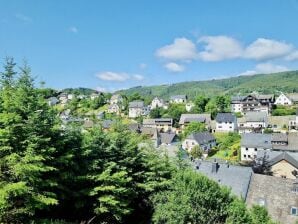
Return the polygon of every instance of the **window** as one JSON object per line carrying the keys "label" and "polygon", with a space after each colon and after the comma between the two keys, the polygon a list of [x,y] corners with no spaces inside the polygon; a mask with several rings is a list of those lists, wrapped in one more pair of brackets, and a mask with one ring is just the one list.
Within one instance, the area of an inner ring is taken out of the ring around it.
{"label": "window", "polygon": [[262,198],[261,197],[258,201],[259,206],[265,206],[265,200]]}
{"label": "window", "polygon": [[257,148],[254,148],[254,151],[257,151]]}
{"label": "window", "polygon": [[251,155],[248,155],[248,158],[251,158]]}
{"label": "window", "polygon": [[248,151],[248,148],[246,148],[246,151]]}
{"label": "window", "polygon": [[298,210],[297,207],[291,207],[291,215],[297,215],[298,214]]}
{"label": "window", "polygon": [[244,158],[246,158],[246,154],[244,154]]}

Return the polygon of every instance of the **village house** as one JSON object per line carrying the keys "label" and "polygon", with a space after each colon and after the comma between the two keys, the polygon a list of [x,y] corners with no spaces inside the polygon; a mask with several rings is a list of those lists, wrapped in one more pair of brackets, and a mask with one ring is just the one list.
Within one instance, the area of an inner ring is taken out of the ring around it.
{"label": "village house", "polygon": [[298,133],[275,133],[273,134],[272,135],[272,150],[277,151],[296,152],[298,152]]}
{"label": "village house", "polygon": [[110,113],[114,113],[118,115],[120,114],[121,110],[118,104],[112,104],[108,106],[108,108],[107,112]]}
{"label": "village house", "polygon": [[296,117],[295,118],[290,120],[289,123],[288,127],[290,131],[291,130],[298,130],[298,108],[296,112]]}
{"label": "village house", "polygon": [[144,127],[148,127],[155,128],[162,132],[166,132],[172,130],[173,120],[172,118],[158,118],[154,119],[144,119],[143,121],[143,125]]}
{"label": "village house", "polygon": [[271,112],[272,106],[274,102],[274,96],[273,94],[267,95],[262,95],[255,93],[253,93],[246,96],[233,96],[231,99],[231,111],[234,112],[239,112],[244,114],[249,111],[256,111],[265,112],[269,114]]}
{"label": "village house", "polygon": [[250,183],[246,200],[246,204],[250,207],[254,205],[264,206],[268,211],[269,215],[273,218],[274,221],[281,223],[293,224],[296,223],[298,214],[298,184],[297,180],[283,178],[265,175],[257,174],[253,174]]}
{"label": "village house", "polygon": [[59,101],[61,105],[65,105],[68,101],[69,99],[68,98],[68,94],[66,93],[61,93],[58,97]]}
{"label": "village house", "polygon": [[114,96],[113,94],[110,100],[110,103],[111,105],[116,104],[122,104],[123,102],[123,97],[119,94],[115,94]]}
{"label": "village house", "polygon": [[48,105],[50,106],[54,106],[58,104],[59,102],[59,100],[55,97],[51,97],[47,99]]}
{"label": "village house", "polygon": [[236,116],[232,113],[218,113],[215,120],[216,120],[216,131],[219,132],[233,132],[237,130],[237,120]]}
{"label": "village house", "polygon": [[267,172],[271,175],[273,176],[285,178],[295,179],[297,178],[295,174],[296,171],[298,174],[298,154],[297,152],[293,152],[269,151],[258,151],[257,153],[256,164],[256,168],[261,167],[265,167]]}
{"label": "village house", "polygon": [[290,106],[298,103],[298,93],[296,93],[286,94],[282,93],[276,98],[275,103],[277,105],[288,105]]}
{"label": "village house", "polygon": [[162,145],[170,145],[176,141],[175,138],[176,140],[176,134],[172,132],[166,132],[164,133],[159,133],[160,137],[161,146]]}
{"label": "village house", "polygon": [[247,196],[250,180],[252,173],[253,173],[251,167],[246,167],[242,166],[232,165],[226,162],[219,162],[216,160],[212,161],[196,160],[194,164],[195,170],[213,180],[219,184],[227,187],[231,189],[231,192],[239,197],[243,198],[245,200]]}
{"label": "village house", "polygon": [[205,123],[207,129],[209,130],[211,126],[211,115],[209,114],[181,114],[179,122],[180,128],[181,130],[185,129],[188,125],[188,124],[192,122]]}
{"label": "village house", "polygon": [[216,146],[216,140],[214,136],[211,133],[207,132],[199,132],[197,133],[193,133],[186,137],[186,138],[182,143],[182,148],[190,152],[193,147],[198,145],[203,151],[206,154],[214,147]]}
{"label": "village house", "polygon": [[196,105],[192,102],[188,102],[187,104],[186,102],[185,108],[187,112],[190,112],[195,106]]}
{"label": "village house", "polygon": [[174,95],[176,96],[171,96],[170,99],[170,103],[175,104],[179,104],[186,103],[187,101],[187,96],[185,95]]}
{"label": "village house", "polygon": [[251,133],[246,133],[241,135],[241,144],[240,142],[241,150],[241,161],[246,161],[251,162],[255,159],[257,158],[257,152],[259,151],[266,150],[270,150],[272,149],[272,145],[271,140],[272,140],[272,136],[271,134]]}
{"label": "village house", "polygon": [[151,109],[161,108],[168,109],[168,105],[165,103],[163,99],[156,97],[152,100],[151,105]]}
{"label": "village house", "polygon": [[90,99],[93,100],[99,97],[101,95],[99,93],[95,92],[90,95]]}
{"label": "village house", "polygon": [[268,127],[268,114],[265,112],[258,112],[254,111],[252,112],[247,112],[242,118],[238,118],[238,127],[239,133],[252,133],[250,132],[258,133],[262,133],[264,129]]}
{"label": "village house", "polygon": [[143,101],[134,101],[129,103],[129,118],[136,118],[142,116],[147,116],[150,112],[150,107],[146,106],[145,106]]}
{"label": "village house", "polygon": [[161,144],[161,140],[160,135],[157,129],[156,128],[146,127],[141,127],[140,131],[141,133],[142,134],[148,136],[152,142],[155,147],[157,147]]}

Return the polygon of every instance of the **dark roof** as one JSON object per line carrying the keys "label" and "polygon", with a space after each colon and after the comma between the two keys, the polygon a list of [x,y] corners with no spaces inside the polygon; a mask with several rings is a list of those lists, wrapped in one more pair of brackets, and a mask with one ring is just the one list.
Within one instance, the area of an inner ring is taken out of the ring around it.
{"label": "dark roof", "polygon": [[160,133],[161,143],[169,144],[172,143],[176,135],[175,133]]}
{"label": "dark roof", "polygon": [[249,167],[230,165],[226,163],[218,163],[217,167],[217,171],[212,170],[212,166],[214,166],[214,162],[208,161],[198,161],[194,164],[198,167],[197,171],[203,174],[212,179],[220,184],[231,188],[232,193],[245,199],[246,197],[250,181],[250,178],[252,174],[252,169]]}
{"label": "dark roof", "polygon": [[181,116],[179,122],[180,125],[188,122],[197,122],[204,123],[202,122],[206,123],[211,121],[211,115],[209,114],[181,114]]}
{"label": "dark roof", "polygon": [[287,143],[289,144],[284,145],[274,144],[273,146],[273,150],[289,151],[293,151],[297,152],[298,150],[298,133],[288,133],[287,137],[288,139]]}
{"label": "dark roof", "polygon": [[231,99],[232,102],[236,101],[237,102],[241,101],[246,97],[244,96],[232,96]]}
{"label": "dark roof", "polygon": [[234,114],[230,113],[218,113],[216,117],[216,121],[220,123],[223,122],[235,122],[236,118],[236,116]]}
{"label": "dark roof", "polygon": [[173,123],[173,119],[171,118],[158,118],[154,119],[144,119],[143,121],[143,125],[148,125],[163,124],[170,124],[168,123],[172,124]]}
{"label": "dark roof", "polygon": [[288,135],[284,133],[273,133],[272,136],[272,141],[275,142],[287,142],[288,140]]}
{"label": "dark roof", "polygon": [[265,149],[271,149],[272,147],[271,141],[272,139],[272,135],[270,134],[252,133],[245,133],[241,135],[241,146],[245,147],[249,147],[254,148],[261,147]]}
{"label": "dark roof", "polygon": [[188,136],[187,139],[191,139],[195,140],[198,144],[205,144],[211,141],[215,141],[215,138],[211,133],[207,132],[199,132],[197,133],[193,133]]}
{"label": "dark roof", "polygon": [[171,96],[170,98],[171,100],[180,99],[184,99],[184,100],[188,97],[185,95],[174,95],[176,96]]}
{"label": "dark roof", "polygon": [[252,111],[250,112],[246,112],[245,116],[244,117],[246,122],[268,122],[268,114],[266,112]]}
{"label": "dark roof", "polygon": [[273,158],[270,162],[270,164],[271,166],[283,160],[287,161],[289,163],[295,167],[298,168],[298,163],[297,159],[290,154],[286,152],[283,152],[281,153],[277,156]]}
{"label": "dark roof", "polygon": [[144,102],[142,101],[133,101],[129,103],[129,108],[143,108],[144,106]]}
{"label": "dark roof", "polygon": [[102,127],[105,129],[109,129],[113,123],[116,123],[114,121],[110,120],[104,120],[102,123]]}

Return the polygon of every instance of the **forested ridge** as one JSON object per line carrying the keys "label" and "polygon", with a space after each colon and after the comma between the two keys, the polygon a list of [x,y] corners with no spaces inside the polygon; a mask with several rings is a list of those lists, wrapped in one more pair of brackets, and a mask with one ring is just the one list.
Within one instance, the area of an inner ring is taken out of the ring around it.
{"label": "forested ridge", "polygon": [[282,91],[286,93],[298,92],[298,71],[287,71],[289,72],[284,72],[268,74],[262,74],[247,76],[240,76],[223,79],[216,79],[205,81],[199,81],[185,82],[173,84],[166,85],[148,86],[140,86],[120,91],[118,92],[128,95],[138,93],[143,96],[158,96],[167,99],[172,95],[186,94],[191,99],[195,98],[195,96],[200,95],[213,96],[223,94],[233,95],[250,93],[254,91],[267,94],[279,94],[279,91]]}
{"label": "forested ridge", "polygon": [[132,132],[124,125],[116,123],[109,132],[105,132],[99,127],[95,127],[89,130],[82,130],[81,126],[71,125],[62,128],[56,110],[49,106],[40,90],[35,87],[31,74],[30,67],[25,63],[18,68],[12,58],[7,58],[1,73],[0,106],[0,223],[50,223],[54,224],[71,223],[167,223],[210,223],[210,219],[214,223],[272,223],[265,208],[257,206],[250,209],[246,207],[244,201],[232,195],[229,189],[220,186],[206,177],[198,174],[179,156],[175,159],[170,159],[167,154],[158,151],[142,136]]}

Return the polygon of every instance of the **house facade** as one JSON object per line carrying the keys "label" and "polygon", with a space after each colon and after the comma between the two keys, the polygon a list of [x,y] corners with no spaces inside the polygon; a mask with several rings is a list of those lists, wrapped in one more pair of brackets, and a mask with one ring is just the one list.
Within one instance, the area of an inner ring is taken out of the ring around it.
{"label": "house facade", "polygon": [[237,120],[236,116],[232,113],[218,113],[215,120],[216,120],[216,131],[219,132],[232,132],[236,131],[238,126],[237,124]]}
{"label": "house facade", "polygon": [[274,104],[279,105],[291,105],[294,103],[283,93],[281,93],[276,99]]}
{"label": "house facade", "polygon": [[163,99],[156,97],[152,100],[151,105],[151,109],[162,108],[167,109],[167,106]]}
{"label": "house facade", "polygon": [[176,104],[180,104],[188,102],[187,101],[187,96],[185,95],[178,95],[174,96],[171,96],[170,99],[170,103]]}
{"label": "house facade", "polygon": [[123,102],[123,97],[119,94],[115,94],[114,96],[113,94],[110,100],[110,104],[122,104]]}
{"label": "house facade", "polygon": [[201,132],[197,133],[193,133],[188,136],[187,137],[183,142],[182,144],[182,148],[190,152],[193,147],[198,145],[205,153],[208,153],[212,148],[216,146],[216,140],[214,136],[211,133],[207,132]]}
{"label": "house facade", "polygon": [[159,131],[166,132],[172,130],[173,120],[174,119],[168,118],[158,118],[156,119],[144,119],[143,122],[143,126],[146,127],[155,128],[159,130]]}
{"label": "house facade", "polygon": [[289,130],[298,130],[298,110],[297,108],[296,115],[295,119],[293,119],[289,121],[289,125],[288,126]]}
{"label": "house facade", "polygon": [[120,114],[121,110],[119,106],[117,105],[119,104],[111,104],[110,106],[109,104],[108,111],[106,112],[111,113]]}
{"label": "house facade", "polygon": [[245,113],[244,117],[238,119],[238,127],[239,133],[261,133],[265,130],[264,129],[268,127],[268,114],[265,112],[250,111]]}
{"label": "house facade", "polygon": [[190,112],[195,106],[196,105],[192,102],[188,102],[187,104],[186,102],[185,108],[187,112]]}
{"label": "house facade", "polygon": [[206,128],[209,129],[210,129],[211,121],[211,115],[209,114],[181,114],[179,122],[180,128],[182,130],[186,128],[191,122],[194,122],[205,123]]}
{"label": "house facade", "polygon": [[298,185],[297,180],[283,178],[265,175],[257,174],[253,174],[251,179],[247,197],[246,200],[246,204],[250,207],[257,205],[264,206],[267,210],[269,214],[273,219],[279,223],[283,223],[292,224],[297,223],[298,207]]}
{"label": "house facade", "polygon": [[239,112],[244,114],[247,112],[252,111],[265,112],[269,114],[271,112],[273,103],[274,103],[274,95],[272,94],[266,95],[262,95],[255,93],[253,93],[246,96],[235,96],[231,98],[231,111],[234,112]]}
{"label": "house facade", "polygon": [[129,103],[129,118],[136,118],[142,116],[147,116],[150,112],[150,107],[146,106],[145,106],[143,101],[134,101]]}
{"label": "house facade", "polygon": [[240,142],[241,148],[241,161],[245,161],[250,162],[254,161],[257,157],[258,150],[259,151],[268,150],[272,150],[272,145],[271,141],[272,139],[272,135],[270,134],[250,133],[246,133],[241,135],[241,144]]}

